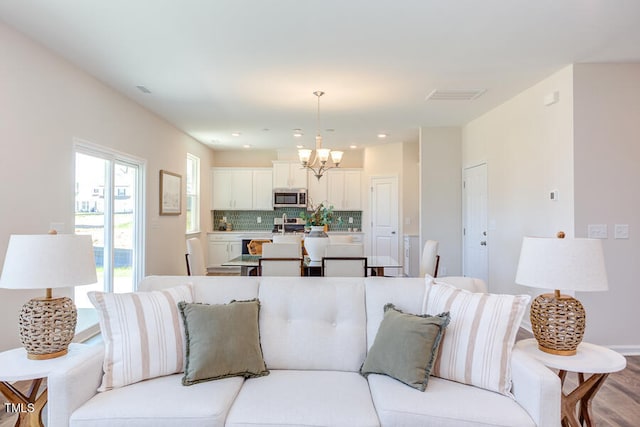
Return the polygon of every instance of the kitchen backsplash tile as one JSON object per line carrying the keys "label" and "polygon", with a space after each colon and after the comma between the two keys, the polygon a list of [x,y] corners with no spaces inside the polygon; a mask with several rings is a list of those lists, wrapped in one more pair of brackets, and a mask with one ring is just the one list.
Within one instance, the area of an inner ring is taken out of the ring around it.
{"label": "kitchen backsplash tile", "polygon": [[[226,222],[231,223],[234,231],[260,230],[271,231],[273,227],[274,218],[280,218],[284,212],[290,218],[298,218],[304,210],[299,208],[277,208],[273,210],[264,211],[220,210],[212,210],[213,230],[217,230],[221,220],[226,216]],[[334,211],[336,217],[342,218],[342,225],[334,224],[329,225],[329,231],[346,231],[350,228],[362,229],[362,211]],[[259,216],[261,219],[261,223],[256,222]],[[349,223],[349,218],[353,218],[353,223]]]}

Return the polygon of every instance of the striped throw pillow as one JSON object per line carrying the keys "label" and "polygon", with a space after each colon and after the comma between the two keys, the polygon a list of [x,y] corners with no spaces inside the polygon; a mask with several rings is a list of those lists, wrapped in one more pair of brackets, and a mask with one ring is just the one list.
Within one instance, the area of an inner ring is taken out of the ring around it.
{"label": "striped throw pillow", "polygon": [[450,312],[450,323],[445,332],[439,349],[439,353],[432,371],[432,375],[500,393],[512,397],[511,390],[511,355],[518,329],[530,298],[528,295],[502,295],[470,292],[445,283],[427,281],[428,292],[423,309],[423,313],[431,313]]}
{"label": "striped throw pillow", "polygon": [[193,302],[191,287],[187,284],[163,290],[120,294],[97,292],[88,292],[89,298],[98,311],[101,331],[105,344],[104,375],[98,391],[105,391],[152,378],[182,372],[183,366],[185,342],[183,322],[177,306],[180,301]]}

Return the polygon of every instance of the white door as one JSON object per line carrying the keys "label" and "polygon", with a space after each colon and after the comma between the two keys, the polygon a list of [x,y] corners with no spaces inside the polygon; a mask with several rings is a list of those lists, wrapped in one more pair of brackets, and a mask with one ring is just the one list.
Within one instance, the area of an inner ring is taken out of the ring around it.
{"label": "white door", "polygon": [[[400,260],[399,255],[399,237],[398,230],[399,226],[398,221],[399,214],[398,203],[398,180],[396,176],[390,176],[388,177],[372,177],[371,180],[371,255],[376,256],[389,256],[396,260]],[[401,273],[390,268],[389,271],[385,271],[386,276]]]}
{"label": "white door", "polygon": [[465,276],[480,278],[488,282],[488,251],[487,208],[487,164],[481,164],[476,166],[464,169],[463,208],[463,216],[464,222],[463,237],[464,241],[463,246],[463,272]]}

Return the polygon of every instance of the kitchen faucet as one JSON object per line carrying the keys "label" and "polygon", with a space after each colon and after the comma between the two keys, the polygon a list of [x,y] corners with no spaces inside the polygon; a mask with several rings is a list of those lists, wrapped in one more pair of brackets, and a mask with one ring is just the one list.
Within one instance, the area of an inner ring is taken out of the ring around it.
{"label": "kitchen faucet", "polygon": [[282,216],[282,229],[281,231],[283,235],[285,234],[285,230],[286,226],[287,217],[286,213],[283,213]]}

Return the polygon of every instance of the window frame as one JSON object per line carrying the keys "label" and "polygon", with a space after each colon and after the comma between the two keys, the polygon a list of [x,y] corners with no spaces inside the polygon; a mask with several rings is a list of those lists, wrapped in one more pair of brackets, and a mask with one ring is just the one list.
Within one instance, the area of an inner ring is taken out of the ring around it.
{"label": "window frame", "polygon": [[[186,221],[186,235],[201,233],[201,224],[200,211],[201,197],[200,174],[201,176],[200,158],[190,153],[187,153],[186,161],[186,183],[185,187],[186,201]],[[191,161],[192,167],[188,167]]]}

